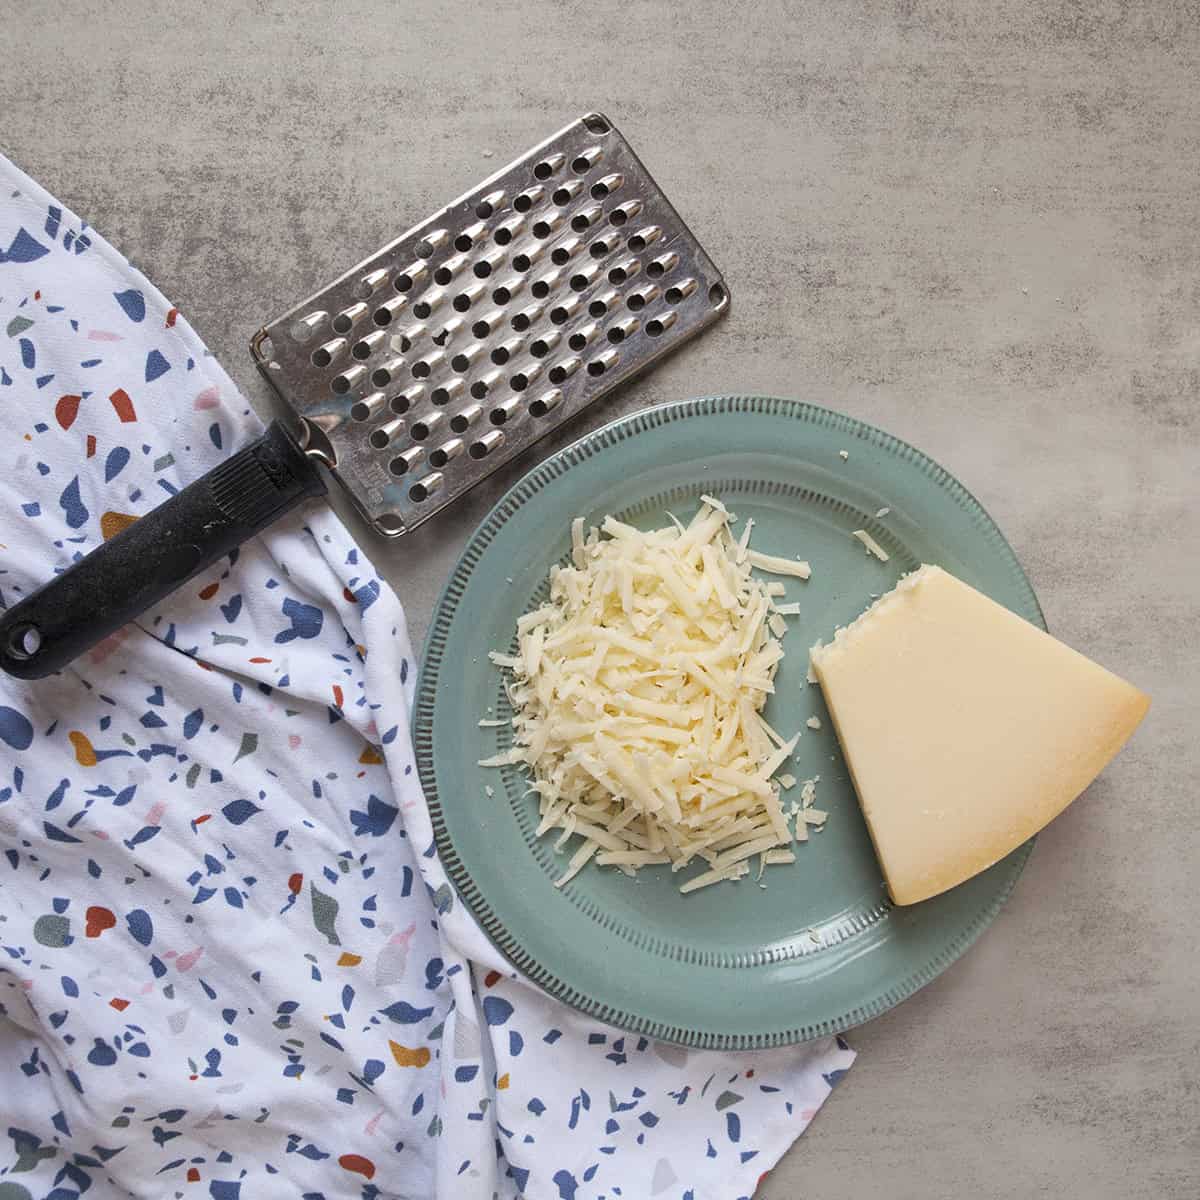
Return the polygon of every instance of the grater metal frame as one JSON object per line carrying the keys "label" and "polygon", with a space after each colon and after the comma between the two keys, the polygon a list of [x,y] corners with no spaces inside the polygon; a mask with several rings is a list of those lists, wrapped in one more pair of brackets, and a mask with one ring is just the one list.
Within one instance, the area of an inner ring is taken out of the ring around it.
{"label": "grater metal frame", "polygon": [[413,529],[566,421],[725,315],[730,294],[721,274],[618,129],[602,112],[588,112],[512,161],[257,331],[250,354],[278,397],[304,423],[308,451],[331,466],[366,519],[384,536],[395,537]]}

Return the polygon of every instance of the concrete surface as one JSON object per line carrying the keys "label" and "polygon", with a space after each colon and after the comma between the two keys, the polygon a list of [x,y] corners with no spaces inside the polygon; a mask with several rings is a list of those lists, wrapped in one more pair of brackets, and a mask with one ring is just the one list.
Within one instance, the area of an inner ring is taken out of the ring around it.
{"label": "concrete surface", "polygon": [[[268,402],[245,347],[256,326],[587,106],[616,118],[726,273],[735,299],[730,320],[593,416],[591,423],[668,398],[733,388],[800,396],[846,410],[919,445],[968,483],[1005,529],[1033,579],[1054,631],[1150,691],[1156,704],[1142,732],[1090,793],[1045,834],[1011,903],[981,944],[931,988],[853,1035],[862,1058],[811,1130],[760,1189],[762,1200],[1053,1196],[1062,1200],[1195,1197],[1200,1187],[1200,961],[1196,917],[1200,537],[1200,12],[1195,4],[969,0],[959,3],[516,3],[488,9],[432,3],[140,5],[137,0],[52,5],[0,2],[0,146],[115,241],[182,307],[251,398]],[[371,549],[402,595],[418,635],[461,543],[517,468],[411,541]]]}

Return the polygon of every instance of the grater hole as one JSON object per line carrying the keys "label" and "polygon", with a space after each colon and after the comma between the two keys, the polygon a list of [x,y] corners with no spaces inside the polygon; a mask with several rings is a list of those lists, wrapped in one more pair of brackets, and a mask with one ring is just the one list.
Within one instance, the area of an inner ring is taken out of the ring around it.
{"label": "grater hole", "polygon": [[360,401],[354,404],[350,410],[350,415],[353,420],[358,421],[364,421],[369,419],[371,415],[371,407],[365,403]]}
{"label": "grater hole", "polygon": [[473,238],[468,234],[462,233],[455,239],[454,246],[457,251],[464,253],[470,250],[474,244]]}
{"label": "grater hole", "polygon": [[508,414],[505,409],[499,407],[492,410],[489,414],[489,419],[492,424],[499,426],[504,424],[508,418]]}
{"label": "grater hole", "polygon": [[393,314],[385,307],[381,307],[374,312],[373,316],[373,320],[376,325],[382,327],[386,326],[392,322]]}
{"label": "grater hole", "polygon": [[486,382],[482,380],[477,380],[471,385],[470,392],[473,398],[478,399],[483,399],[488,394],[488,386]]}
{"label": "grater hole", "polygon": [[431,366],[426,360],[420,360],[412,366],[412,374],[414,378],[428,378],[431,373]]}
{"label": "grater hole", "polygon": [[467,312],[471,306],[471,297],[466,293],[461,293],[453,299],[453,306],[456,311],[461,312]]}
{"label": "grater hole", "polygon": [[593,258],[598,259],[603,257],[609,253],[610,248],[609,244],[602,239],[592,242],[589,252]]}
{"label": "grater hole", "polygon": [[553,174],[553,167],[551,163],[546,161],[541,161],[534,167],[533,174],[536,179],[543,182]]}
{"label": "grater hole", "polygon": [[549,236],[552,231],[550,224],[545,221],[539,221],[534,223],[532,230],[533,234],[536,238],[543,239]]}
{"label": "grater hole", "polygon": [[372,346],[365,340],[355,344],[352,350],[353,357],[361,361],[368,359],[372,352]]}
{"label": "grater hole", "polygon": [[453,272],[445,266],[440,266],[434,273],[433,278],[435,283],[442,286],[450,283],[453,278]]}
{"label": "grater hole", "polygon": [[[587,344],[587,337],[581,333],[573,333],[568,340],[568,345],[570,349],[577,352],[583,349]],[[553,372],[551,372],[551,378],[553,378]]]}
{"label": "grater hole", "polygon": [[559,246],[551,253],[551,260],[554,265],[562,266],[570,259],[570,252],[565,246]]}
{"label": "grater hole", "polygon": [[335,332],[342,334],[348,332],[351,328],[353,323],[351,318],[344,313],[338,315],[333,319],[332,326]]}
{"label": "grater hole", "polygon": [[588,229],[590,223],[588,217],[581,213],[572,218],[571,227],[575,232],[582,232]]}
{"label": "grater hole", "polygon": [[473,335],[478,339],[482,339],[488,336],[491,331],[491,326],[488,321],[481,319],[473,323],[472,330]]}
{"label": "grater hole", "polygon": [[426,260],[433,255],[435,248],[431,242],[423,239],[416,245],[415,252],[418,258]]}
{"label": "grater hole", "polygon": [[352,385],[351,380],[344,375],[339,375],[332,380],[331,384],[331,388],[335,395],[346,395],[350,390]]}
{"label": "grater hole", "polygon": [[535,281],[531,288],[531,293],[535,299],[544,299],[549,295],[550,289],[550,285],[545,279]]}
{"label": "grater hole", "polygon": [[588,374],[593,377],[599,377],[606,371],[606,365],[603,361],[595,360],[588,364],[587,369]]}
{"label": "grater hole", "polygon": [[332,360],[331,356],[328,350],[322,347],[314,351],[311,357],[312,364],[319,368],[324,368],[329,366]]}
{"label": "grater hole", "polygon": [[492,264],[484,260],[475,264],[473,271],[476,277],[481,279],[486,278],[492,273]]}
{"label": "grater hole", "polygon": [[[625,339],[625,331],[617,325],[607,331],[607,337],[608,341],[613,344],[619,344]],[[598,364],[592,364],[593,367]],[[593,372],[597,374],[600,372]]]}
{"label": "grater hole", "polygon": [[591,113],[582,118],[584,126],[590,132],[597,135],[602,136],[611,131],[611,126],[604,117],[599,114]]}
{"label": "grater hole", "polygon": [[511,319],[511,327],[518,332],[523,332],[529,329],[531,323],[531,319],[528,313],[518,313]]}
{"label": "grater hole", "polygon": [[629,249],[635,253],[639,253],[646,248],[647,243],[645,237],[640,234],[635,234],[629,238],[627,245]]}
{"label": "grater hole", "polygon": [[486,220],[493,216],[495,211],[493,204],[489,200],[484,200],[475,206],[475,216],[481,220]]}
{"label": "grater hole", "polygon": [[621,266],[616,266],[609,271],[608,276],[609,282],[614,285],[619,285],[627,281],[628,275],[627,270]]}
{"label": "grater hole", "polygon": [[519,213],[526,213],[533,207],[533,199],[530,195],[523,193],[514,198],[513,209]]}
{"label": "grater hole", "polygon": [[608,311],[608,307],[605,301],[600,299],[596,299],[591,302],[589,306],[589,315],[596,319],[600,318],[606,315]]}
{"label": "grater hole", "polygon": [[414,441],[423,441],[428,438],[430,431],[430,426],[424,422],[415,422],[411,427],[411,435]]}
{"label": "grater hole", "polygon": [[[458,353],[453,358],[451,364],[453,369],[460,373],[465,373],[470,369],[471,361],[469,357],[463,353]],[[443,391],[446,389],[439,389]]]}
{"label": "grater hole", "polygon": [[389,471],[394,475],[401,476],[407,473],[410,469],[410,465],[408,461],[402,457],[398,457],[391,460],[389,464]]}
{"label": "grater hole", "polygon": [[532,265],[532,261],[529,255],[523,253],[515,256],[512,261],[512,265],[513,269],[519,272],[525,272],[529,270]]}
{"label": "grater hole", "polygon": [[431,315],[432,309],[431,305],[425,301],[420,301],[413,305],[413,314],[419,319],[423,320],[427,318]]}
{"label": "grater hole", "polygon": [[449,390],[444,387],[437,387],[431,393],[431,401],[434,405],[441,406],[447,404],[451,398]]}
{"label": "grater hole", "polygon": [[385,449],[388,445],[390,441],[389,435],[382,429],[376,429],[370,434],[368,440],[370,445],[376,449]]}
{"label": "grater hole", "polygon": [[672,286],[664,293],[664,298],[668,304],[677,304],[683,299],[684,295],[683,291],[678,286]]}
{"label": "grater hole", "polygon": [[390,410],[397,415],[403,415],[409,410],[410,404],[409,398],[405,394],[401,393],[393,397],[389,403]]}
{"label": "grater hole", "polygon": [[710,287],[708,295],[710,303],[715,307],[720,307],[726,299],[726,293],[724,288],[720,283],[715,283]]}
{"label": "grater hole", "polygon": [[416,483],[410,489],[409,494],[410,498],[413,502],[420,503],[428,499],[430,493],[427,487],[422,483]]}
{"label": "grater hole", "polygon": [[410,273],[403,272],[398,275],[394,281],[394,286],[395,290],[402,293],[410,291],[414,285],[414,280]]}
{"label": "grater hole", "polygon": [[602,200],[609,195],[609,186],[603,181],[598,181],[590,188],[590,194],[594,200]]}
{"label": "grater hole", "polygon": [[560,207],[569,204],[573,196],[571,189],[566,187],[559,187],[552,195],[552,200],[554,204]]}
{"label": "grater hole", "polygon": [[[561,366],[557,365],[548,372],[548,378],[550,382],[557,385],[563,382],[567,377],[567,371]],[[578,346],[572,345],[572,348],[577,350],[582,348],[582,344]],[[572,338],[572,343],[576,340]]]}
{"label": "grater hole", "polygon": [[465,432],[468,427],[470,422],[466,417],[460,416],[456,416],[451,419],[450,426],[451,430],[456,433],[460,433]]}
{"label": "grater hole", "polygon": [[655,278],[659,278],[665,274],[666,264],[660,260],[655,260],[646,267],[648,277]]}
{"label": "grater hole", "polygon": [[510,351],[504,346],[499,346],[492,351],[490,357],[492,362],[497,365],[504,365],[509,361],[510,355]]}
{"label": "grater hole", "polygon": [[493,290],[492,295],[493,302],[501,306],[506,304],[512,299],[512,291],[506,286],[502,285]]}
{"label": "grater hole", "polygon": [[544,401],[540,399],[536,399],[529,404],[529,411],[532,416],[537,417],[541,417],[547,414],[550,410],[550,406]]}
{"label": "grater hole", "polygon": [[628,219],[628,214],[624,209],[618,208],[611,213],[609,218],[610,222],[613,226],[618,227],[625,224]]}
{"label": "grater hole", "polygon": [[513,240],[513,231],[509,228],[502,226],[494,230],[493,239],[498,245],[503,246],[507,245]]}
{"label": "grater hole", "polygon": [[534,357],[541,358],[546,356],[549,352],[550,346],[545,339],[539,338],[534,340],[530,347],[530,352]]}
{"label": "grater hole", "polygon": [[488,452],[488,447],[483,441],[476,441],[470,446],[468,452],[471,458],[478,460],[484,458]]}
{"label": "grater hole", "polygon": [[630,310],[635,312],[640,311],[646,306],[646,296],[639,294],[634,294],[628,298],[627,304]]}
{"label": "grater hole", "polygon": [[568,309],[560,305],[553,308],[550,312],[550,319],[553,324],[558,325],[564,324],[569,318],[569,313]]}
{"label": "grater hole", "polygon": [[372,384],[377,388],[382,388],[387,386],[391,381],[391,372],[385,368],[381,367],[375,370],[371,377]]}
{"label": "grater hole", "polygon": [[526,390],[529,384],[529,376],[523,372],[518,372],[511,377],[510,382],[510,386],[517,392]]}
{"label": "grater hole", "polygon": [[589,279],[587,275],[581,273],[577,273],[571,277],[569,285],[573,291],[580,292],[586,289],[589,283]]}
{"label": "grater hole", "polygon": [[653,319],[646,323],[645,329],[648,336],[653,337],[658,337],[664,332],[664,326],[661,320]]}
{"label": "grater hole", "polygon": [[445,466],[449,460],[449,455],[444,449],[438,448],[431,452],[429,456],[430,465],[435,468],[439,469]]}

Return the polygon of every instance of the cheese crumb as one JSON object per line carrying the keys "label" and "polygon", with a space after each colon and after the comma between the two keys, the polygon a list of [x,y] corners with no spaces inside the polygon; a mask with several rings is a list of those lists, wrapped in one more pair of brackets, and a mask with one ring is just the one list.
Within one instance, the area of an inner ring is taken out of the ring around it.
{"label": "cheese crumb", "polygon": [[515,653],[491,651],[490,659],[511,675],[505,686],[514,714],[512,746],[480,761],[485,766],[527,765],[540,807],[539,836],[558,830],[557,850],[575,835],[582,839],[556,884],[561,887],[590,861],[632,874],[643,866],[669,864],[674,872],[698,862],[707,868],[681,885],[682,893],[745,877],[755,856],[760,866],[794,860],[788,846],[807,839],[807,820],[792,829],[780,803],[780,789],[796,784],[793,775],[775,776],[793,754],[799,734],[783,738],[760,715],[784,652],[779,640],[796,605],[776,605],[770,585],[753,574],[752,568],[807,579],[810,565],[749,550],[749,519],[737,541],[730,530],[735,517],[715,498],[705,496],[691,521],[644,532],[610,516],[586,532],[582,518],[572,520],[570,564],[552,567],[548,600],[518,620]]}
{"label": "cheese crumb", "polygon": [[869,554],[873,555],[882,562],[887,562],[890,556],[875,540],[866,530],[859,529],[852,532],[852,536],[859,540],[864,546]]}
{"label": "cheese crumb", "polygon": [[849,456],[849,452],[847,450],[843,449],[839,450],[839,454],[840,458],[844,461],[848,460]]}
{"label": "cheese crumb", "polygon": [[822,726],[820,719],[815,716],[810,716],[806,721],[807,727],[814,730],[819,730]]}
{"label": "cheese crumb", "polygon": [[878,509],[875,515],[877,519],[882,519],[889,515],[891,511],[890,507],[885,506]]}

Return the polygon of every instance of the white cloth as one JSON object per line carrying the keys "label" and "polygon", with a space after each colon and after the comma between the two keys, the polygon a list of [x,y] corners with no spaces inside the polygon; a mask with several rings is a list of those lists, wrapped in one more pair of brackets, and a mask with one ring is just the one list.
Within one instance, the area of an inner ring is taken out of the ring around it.
{"label": "white cloth", "polygon": [[[415,669],[400,603],[325,504],[313,501],[57,676],[30,683],[0,677],[0,968],[0,1200],[72,1196],[405,1197],[409,1200],[641,1200],[729,1200],[747,1195],[808,1122],[854,1056],[838,1039],[756,1054],[703,1053],[647,1042],[586,1019],[517,979],[459,905],[434,854],[430,821],[414,772],[408,724]],[[0,484],[0,599],[7,606],[221,460],[261,429],[258,420],[185,321],[117,252],[4,159],[0,159],[0,397],[7,434]]]}

